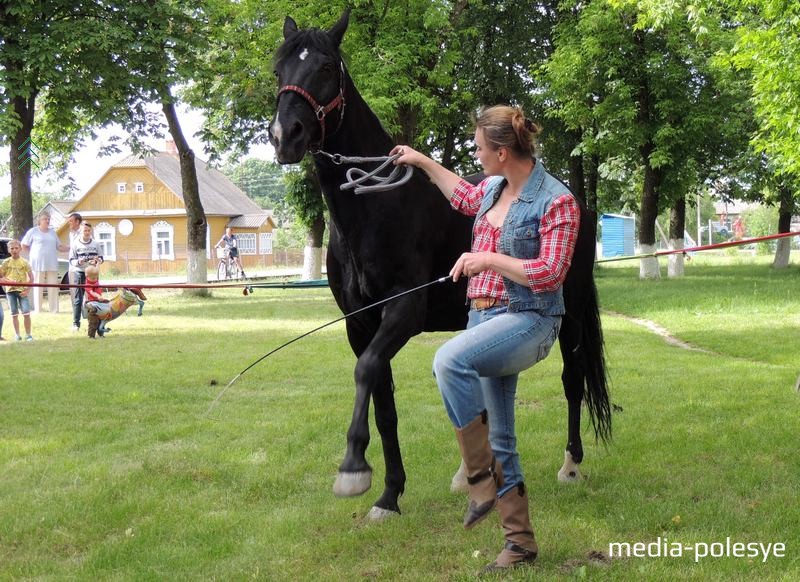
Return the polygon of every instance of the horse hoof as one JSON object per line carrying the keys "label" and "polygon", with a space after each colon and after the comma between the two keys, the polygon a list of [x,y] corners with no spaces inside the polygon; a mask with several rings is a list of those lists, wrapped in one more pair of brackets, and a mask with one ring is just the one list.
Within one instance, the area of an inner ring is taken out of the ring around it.
{"label": "horse hoof", "polygon": [[369,471],[351,473],[341,472],[338,473],[333,487],[334,494],[338,497],[350,497],[360,495],[370,489],[372,472]]}
{"label": "horse hoof", "polygon": [[390,518],[398,516],[400,513],[393,511],[375,506],[373,506],[366,517],[371,521],[376,522],[382,522]]}
{"label": "horse hoof", "polygon": [[462,459],[459,469],[452,477],[450,491],[453,493],[468,493],[469,491],[465,465]]}
{"label": "horse hoof", "polygon": [[564,463],[558,474],[558,481],[562,483],[573,483],[581,481],[582,477],[578,464],[573,461],[572,456],[568,451],[565,451],[565,458]]}

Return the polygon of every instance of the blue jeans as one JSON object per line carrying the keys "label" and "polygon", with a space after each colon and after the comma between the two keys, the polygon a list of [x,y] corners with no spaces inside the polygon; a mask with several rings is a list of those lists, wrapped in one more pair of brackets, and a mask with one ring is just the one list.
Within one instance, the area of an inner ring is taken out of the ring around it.
{"label": "blue jeans", "polygon": [[503,494],[524,480],[516,447],[514,402],[519,373],[547,356],[558,335],[562,317],[543,315],[535,311],[508,312],[507,306],[496,306],[482,311],[470,310],[467,330],[451,339],[438,350],[434,358],[433,368],[448,416],[456,428],[463,428],[485,409],[488,414],[490,444],[497,459],[502,463],[505,483],[498,495]]}
{"label": "blue jeans", "polygon": [[[80,327],[82,308],[84,297],[84,287],[78,287],[76,288],[70,288],[70,292],[73,311],[73,326]],[[76,271],[69,271],[69,277],[70,283],[74,285],[84,285],[85,283],[86,277],[84,272]]]}
{"label": "blue jeans", "polygon": [[25,296],[26,297],[21,296],[20,292],[11,292],[7,291],[7,298],[12,316],[16,315],[20,312],[25,315],[30,313],[30,306],[29,297]]}

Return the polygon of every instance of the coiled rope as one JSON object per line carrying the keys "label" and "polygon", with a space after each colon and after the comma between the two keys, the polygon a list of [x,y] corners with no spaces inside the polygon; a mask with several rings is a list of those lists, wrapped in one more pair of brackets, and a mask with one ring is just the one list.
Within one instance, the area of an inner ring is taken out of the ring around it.
{"label": "coiled rope", "polygon": [[[325,156],[337,165],[350,164],[379,163],[377,168],[369,172],[357,167],[351,167],[346,172],[347,181],[340,186],[342,191],[353,189],[356,194],[362,194],[392,190],[403,185],[409,181],[413,173],[413,166],[405,166],[405,173],[401,176],[403,169],[392,164],[400,155],[372,157],[350,156],[344,156],[340,154],[332,154],[319,150],[313,154]],[[393,170],[385,177],[379,174],[391,165]]]}

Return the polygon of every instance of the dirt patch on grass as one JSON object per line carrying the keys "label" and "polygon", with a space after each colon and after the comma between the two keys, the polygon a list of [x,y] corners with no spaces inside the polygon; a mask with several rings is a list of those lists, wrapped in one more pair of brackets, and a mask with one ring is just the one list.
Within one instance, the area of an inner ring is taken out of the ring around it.
{"label": "dirt patch on grass", "polygon": [[563,575],[572,575],[583,569],[587,566],[596,567],[605,567],[610,565],[611,561],[610,557],[605,553],[598,550],[589,550],[585,557],[571,559],[566,561],[558,567],[559,573]]}
{"label": "dirt patch on grass", "polygon": [[667,329],[652,321],[640,318],[630,316],[620,313],[612,311],[605,311],[611,315],[618,317],[635,324],[644,327],[662,338],[668,344],[672,346],[691,351],[695,351],[710,354],[716,354],[715,352],[687,343],[672,335]]}

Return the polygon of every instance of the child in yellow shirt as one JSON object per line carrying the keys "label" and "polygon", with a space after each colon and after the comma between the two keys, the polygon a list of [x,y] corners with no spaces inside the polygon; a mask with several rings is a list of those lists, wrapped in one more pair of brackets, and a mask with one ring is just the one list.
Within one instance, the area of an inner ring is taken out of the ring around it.
{"label": "child in yellow shirt", "polygon": [[15,331],[15,339],[18,341],[22,339],[20,334],[18,316],[18,312],[22,312],[27,341],[32,341],[31,328],[30,306],[28,297],[30,286],[15,286],[14,283],[33,283],[33,272],[30,264],[24,259],[20,257],[21,245],[19,241],[13,240],[8,243],[8,250],[11,256],[0,263],[0,283],[6,286],[6,294]]}

